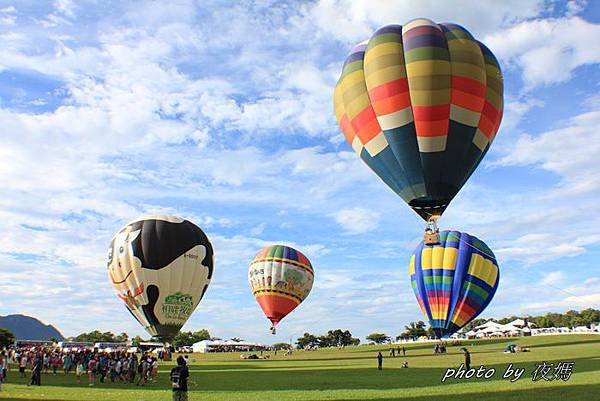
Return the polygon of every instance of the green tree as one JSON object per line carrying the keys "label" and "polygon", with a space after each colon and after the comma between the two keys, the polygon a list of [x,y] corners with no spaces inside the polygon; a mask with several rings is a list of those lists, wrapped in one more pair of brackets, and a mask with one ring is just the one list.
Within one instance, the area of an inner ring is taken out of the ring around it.
{"label": "green tree", "polygon": [[129,339],[128,334],[124,332],[123,331],[120,335],[116,336],[115,337],[116,342],[127,342]]}
{"label": "green tree", "polygon": [[319,340],[316,336],[309,333],[304,333],[303,337],[298,338],[296,342],[297,347],[303,349],[307,348],[311,348],[320,346],[320,344]]}
{"label": "green tree", "polygon": [[472,329],[480,325],[485,323],[487,320],[488,319],[480,318],[476,318],[467,325],[468,326],[468,330],[467,331]]}
{"label": "green tree", "polygon": [[190,346],[197,342],[205,340],[210,340],[211,338],[210,334],[207,329],[203,329],[195,332],[190,331],[186,332],[179,332],[173,340],[172,345],[176,347]]}
{"label": "green tree", "polygon": [[351,332],[348,330],[334,329],[336,330],[329,330],[326,335],[328,346],[338,346],[336,347],[352,345],[355,339],[352,336]]}
{"label": "green tree", "polygon": [[99,330],[95,330],[88,333],[82,333],[76,337],[76,341],[81,342],[118,342],[115,336],[112,332],[100,332]]}
{"label": "green tree", "polygon": [[383,333],[370,333],[366,338],[367,340],[372,342],[376,344],[382,344],[386,342],[390,341],[390,337]]}
{"label": "green tree", "polygon": [[318,340],[319,347],[333,347],[334,345],[332,341],[332,338],[326,335],[322,335],[317,338]]}
{"label": "green tree", "polygon": [[0,328],[0,348],[7,347],[14,344],[15,338],[14,334],[10,331],[6,329]]}
{"label": "green tree", "polygon": [[437,336],[432,327],[429,327],[426,331],[426,336],[429,338],[435,338]]}
{"label": "green tree", "polygon": [[498,320],[496,321],[501,324],[506,324],[517,319],[519,319],[519,317],[515,316],[511,316],[509,317],[505,317]]}
{"label": "green tree", "polygon": [[596,324],[600,323],[600,310],[596,310],[591,308],[589,308],[580,312],[580,317],[585,321],[585,325],[589,326],[588,327],[592,324]]}
{"label": "green tree", "polygon": [[292,346],[290,344],[286,343],[276,343],[272,345],[273,348],[277,350],[287,350],[292,348]]}
{"label": "green tree", "polygon": [[140,343],[144,341],[139,335],[132,339],[132,346],[135,347],[139,347]]}
{"label": "green tree", "polygon": [[427,336],[426,325],[423,321],[419,321],[415,322],[410,322],[409,325],[405,326],[405,332],[399,337],[406,338],[416,338],[424,336]]}

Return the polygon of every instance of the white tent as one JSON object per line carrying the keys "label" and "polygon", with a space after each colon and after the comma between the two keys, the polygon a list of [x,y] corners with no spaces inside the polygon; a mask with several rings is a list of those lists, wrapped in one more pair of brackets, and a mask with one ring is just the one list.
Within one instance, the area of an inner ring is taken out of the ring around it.
{"label": "white tent", "polygon": [[531,328],[532,327],[536,327],[538,326],[531,322],[527,322],[527,325],[523,319],[516,319],[511,322],[507,323],[509,325],[521,328],[526,327],[526,326]]}
{"label": "white tent", "polygon": [[216,340],[203,340],[192,345],[193,353],[202,353],[219,351],[223,352],[242,351],[248,351],[256,349],[265,349],[270,348],[263,344],[248,342],[237,342],[229,340],[228,341]]}
{"label": "white tent", "polygon": [[501,325],[500,324],[492,320],[490,320],[485,323],[474,328],[473,330],[477,331],[480,330],[492,327],[496,327]]}

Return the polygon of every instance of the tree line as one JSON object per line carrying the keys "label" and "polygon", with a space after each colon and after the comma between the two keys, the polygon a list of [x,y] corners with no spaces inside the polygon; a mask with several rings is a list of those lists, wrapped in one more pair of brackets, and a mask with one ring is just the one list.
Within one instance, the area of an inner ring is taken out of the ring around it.
{"label": "tree line", "polygon": [[[534,323],[540,328],[557,327],[568,327],[585,326],[590,327],[590,325],[600,323],[600,310],[589,308],[579,312],[574,310],[570,310],[564,313],[547,313],[543,315],[534,316],[530,316],[527,318],[529,322]],[[501,324],[506,324],[516,319],[523,318],[523,317],[512,316],[494,320]],[[489,319],[477,318],[468,325],[470,329],[484,323]]]}
{"label": "tree line", "polygon": [[354,338],[349,330],[336,329],[334,330],[330,330],[324,335],[315,335],[308,333],[304,333],[304,335],[296,340],[296,345],[300,348],[312,348],[333,347],[337,347],[353,345],[357,345],[361,342],[358,338]]}
{"label": "tree line", "polygon": [[[547,313],[543,315],[527,317],[528,321],[536,324],[539,328],[556,327],[565,327],[588,326],[600,323],[600,310],[590,308],[580,311],[570,310],[564,313]],[[336,329],[328,331],[325,335],[316,335],[308,333],[297,339],[296,344],[299,348],[337,347],[361,344],[360,340],[352,336],[349,330]],[[116,335],[110,331],[102,332],[97,330],[86,333],[82,333],[72,339],[79,342],[127,342],[129,338],[126,332]],[[214,340],[219,339],[211,336],[208,330],[203,329],[196,331],[179,332],[171,344],[176,347],[190,346],[197,342],[205,340]],[[436,337],[432,330],[424,321],[417,321],[408,323],[403,332],[396,336],[395,340],[424,337]],[[384,333],[372,333],[365,337],[370,343],[381,344],[391,342],[392,338]],[[0,347],[7,346],[13,343],[15,339],[13,334],[8,330],[0,328]],[[478,318],[469,323],[462,331],[467,331],[488,321],[490,319]],[[493,319],[501,324],[505,324],[522,317],[511,316],[498,319]],[[138,346],[141,341],[156,341],[156,339],[143,340],[139,335],[131,339],[132,346]],[[285,349],[287,345],[279,342],[278,348]]]}

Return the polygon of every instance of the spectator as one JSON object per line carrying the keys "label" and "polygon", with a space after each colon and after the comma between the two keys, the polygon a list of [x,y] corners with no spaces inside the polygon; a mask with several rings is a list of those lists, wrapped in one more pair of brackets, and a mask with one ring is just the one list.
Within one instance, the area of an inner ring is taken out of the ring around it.
{"label": "spectator", "polygon": [[185,359],[180,356],[177,359],[177,366],[171,370],[170,374],[170,378],[172,385],[173,394],[172,401],[188,401],[188,385],[189,371],[187,365],[186,367]]}

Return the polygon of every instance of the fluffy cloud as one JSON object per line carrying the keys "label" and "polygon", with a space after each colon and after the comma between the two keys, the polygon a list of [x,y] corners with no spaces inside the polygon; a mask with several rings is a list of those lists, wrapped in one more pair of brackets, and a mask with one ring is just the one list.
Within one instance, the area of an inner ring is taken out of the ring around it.
{"label": "fluffy cloud", "polygon": [[600,150],[600,133],[597,128],[600,123],[600,111],[595,110],[575,116],[564,123],[564,127],[533,136],[525,134],[520,137],[511,152],[502,158],[491,164],[496,166],[533,165],[555,173],[564,178],[564,182],[556,192],[557,196],[565,197],[571,195],[597,192],[600,188],[600,177],[594,167]]}
{"label": "fluffy cloud", "polygon": [[342,209],[334,215],[336,222],[346,231],[351,234],[362,234],[376,229],[379,223],[380,214],[371,210],[359,207],[354,208]]}
{"label": "fluffy cloud", "polygon": [[525,21],[488,36],[484,40],[502,62],[511,65],[515,65],[522,69],[522,77],[528,87],[563,82],[570,78],[577,67],[600,62],[600,56],[596,50],[596,38],[600,36],[600,25],[589,22],[579,17],[551,19],[537,19]]}
{"label": "fluffy cloud", "polygon": [[386,24],[402,24],[416,18],[425,17],[442,22],[446,21],[459,22],[465,26],[476,35],[481,35],[492,32],[503,26],[535,16],[544,10],[544,2],[536,0],[520,1],[515,0],[489,3],[485,3],[475,0],[464,0],[457,2],[438,2],[431,0],[411,0],[404,2],[400,5],[393,2],[380,2],[376,3],[366,0],[353,1],[349,0],[321,0],[313,6],[307,7],[306,13],[314,20],[321,31],[347,43],[357,43],[368,38],[377,27]]}
{"label": "fluffy cloud", "polygon": [[565,280],[565,275],[563,272],[559,271],[555,271],[547,274],[542,281],[542,284],[551,285],[561,284],[561,282]]}

